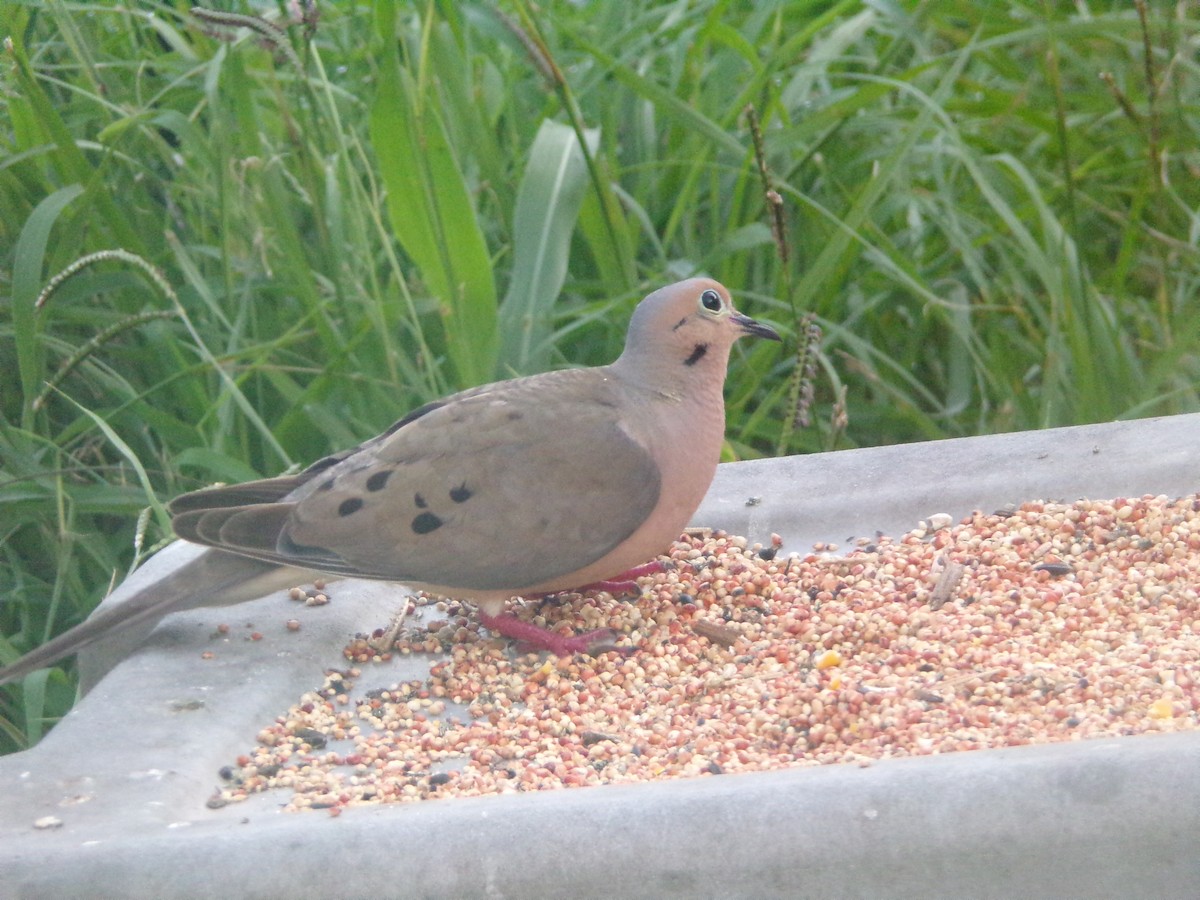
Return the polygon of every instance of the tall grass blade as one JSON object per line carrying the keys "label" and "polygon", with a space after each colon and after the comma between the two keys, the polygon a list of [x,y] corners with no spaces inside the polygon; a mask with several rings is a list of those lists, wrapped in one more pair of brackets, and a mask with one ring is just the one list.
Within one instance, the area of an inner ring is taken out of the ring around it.
{"label": "tall grass blade", "polygon": [[[506,375],[543,371],[551,366],[552,310],[566,279],[573,234],[588,181],[586,164],[574,129],[547,119],[540,127],[532,146],[516,200],[513,225],[513,257],[511,281],[499,314],[501,338],[500,370]],[[593,154],[599,144],[599,133],[594,131],[587,134]]]}
{"label": "tall grass blade", "polygon": [[437,307],[445,336],[445,349],[463,386],[482,383],[493,377],[498,349],[497,300],[491,260],[466,182],[433,94],[422,90],[402,64],[397,45],[408,37],[397,30],[394,0],[376,0],[376,23],[380,39],[379,87],[370,111],[370,133],[387,193],[387,204],[394,233],[407,254],[414,260]]}
{"label": "tall grass blade", "polygon": [[80,185],[72,185],[60,189],[42,200],[29,217],[18,238],[14,253],[12,292],[13,334],[23,399],[22,427],[30,429],[34,400],[40,392],[40,385],[45,376],[44,352],[39,338],[35,303],[40,291],[47,246],[52,228],[68,205],[84,192]]}

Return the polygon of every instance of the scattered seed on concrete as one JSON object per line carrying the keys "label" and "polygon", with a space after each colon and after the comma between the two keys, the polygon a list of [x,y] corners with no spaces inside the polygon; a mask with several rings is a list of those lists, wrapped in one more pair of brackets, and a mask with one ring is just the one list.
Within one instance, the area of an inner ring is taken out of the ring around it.
{"label": "scattered seed on concrete", "polygon": [[[288,809],[323,808],[334,814],[349,806],[683,777],[931,754],[1004,746],[1197,729],[1200,719],[1200,498],[1142,497],[1065,504],[1036,501],[994,513],[977,512],[935,531],[923,526],[897,538],[879,535],[838,557],[819,552],[762,557],[760,546],[718,531],[691,532],[671,549],[672,567],[640,579],[641,596],[623,601],[603,593],[563,595],[558,603],[515,602],[511,609],[538,624],[559,630],[610,628],[633,653],[562,658],[523,654],[480,627],[469,604],[426,597],[434,621],[412,627],[385,627],[346,646],[347,665],[260,732],[257,745],[237,759],[217,796],[228,803],[271,788],[289,791]],[[387,680],[392,655],[432,654],[429,677],[402,683]],[[930,584],[954,566],[961,569],[939,610],[929,606]],[[728,643],[704,633],[712,625],[737,635]]]}

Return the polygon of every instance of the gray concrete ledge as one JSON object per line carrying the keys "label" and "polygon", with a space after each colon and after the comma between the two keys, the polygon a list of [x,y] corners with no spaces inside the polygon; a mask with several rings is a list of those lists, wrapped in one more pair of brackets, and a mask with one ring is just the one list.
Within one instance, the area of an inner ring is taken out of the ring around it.
{"label": "gray concrete ledge", "polygon": [[[230,608],[178,614],[164,621],[140,651],[113,670],[37,749],[0,759],[0,897],[122,896],[133,897],[584,896],[1192,897],[1200,894],[1200,733],[1092,741],[691,780],[347,810],[340,816],[280,813],[271,794],[215,811],[203,805],[219,781],[216,770],[252,744],[256,731],[341,662],[339,652],[348,634],[381,626],[404,599],[394,587],[347,581],[327,608],[293,609],[277,596]],[[933,513],[961,514],[1027,500],[1193,492],[1200,486],[1200,414],[1166,418],[724,465],[696,521],[764,540],[773,531],[785,536],[785,550],[803,550],[817,540],[848,546],[854,537],[903,532]],[[194,551],[175,544],[138,572],[138,580],[157,578]],[[407,676],[399,665],[378,668],[380,682]],[[63,821],[59,829],[35,830],[32,822],[48,815]],[[285,632],[281,622],[292,614],[304,621],[300,633]],[[234,627],[228,638],[213,640],[219,621]],[[262,641],[245,640],[250,623],[266,635]]]}

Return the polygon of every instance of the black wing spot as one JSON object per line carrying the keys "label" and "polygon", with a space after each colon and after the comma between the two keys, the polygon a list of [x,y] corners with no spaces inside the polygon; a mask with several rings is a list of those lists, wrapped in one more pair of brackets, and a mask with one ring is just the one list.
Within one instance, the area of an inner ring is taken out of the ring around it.
{"label": "black wing spot", "polygon": [[367,479],[365,485],[367,490],[371,492],[376,492],[383,489],[386,485],[391,475],[393,470],[389,469],[385,469],[374,473]]}
{"label": "black wing spot", "polygon": [[684,360],[684,366],[693,366],[707,353],[708,345],[703,343],[696,345],[689,357]]}
{"label": "black wing spot", "polygon": [[474,494],[464,483],[450,491],[450,498],[456,503],[462,503],[469,499]]}
{"label": "black wing spot", "polygon": [[322,492],[332,490],[337,478],[331,477],[318,486],[317,490]]}
{"label": "black wing spot", "polygon": [[515,421],[519,420],[523,418],[523,413],[514,410],[507,413],[507,419],[510,421]]}
{"label": "black wing spot", "polygon": [[420,514],[413,519],[411,525],[412,530],[417,534],[427,534],[436,530],[444,524],[443,520],[433,513],[427,511]]}
{"label": "black wing spot", "polygon": [[362,499],[357,497],[353,497],[345,500],[338,506],[338,515],[342,517],[350,516],[360,510],[364,504]]}
{"label": "black wing spot", "polygon": [[428,504],[424,497],[419,493],[414,493],[414,503],[418,509],[427,509]]}

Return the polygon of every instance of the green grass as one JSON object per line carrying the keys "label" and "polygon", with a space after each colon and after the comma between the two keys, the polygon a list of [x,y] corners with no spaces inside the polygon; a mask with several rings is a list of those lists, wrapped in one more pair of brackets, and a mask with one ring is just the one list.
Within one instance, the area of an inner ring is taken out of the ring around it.
{"label": "green grass", "polygon": [[[80,620],[144,553],[171,538],[160,501],[189,488],[276,473],[373,434],[414,406],[459,387],[555,366],[608,362],[618,353],[633,302],[659,284],[703,270],[731,286],[742,309],[781,325],[792,344],[738,349],[729,392],[729,458],[804,452],[1200,410],[1200,80],[1194,51],[1200,19],[1187,4],[903,2],[868,6],[846,0],[740,3],[399,2],[324,4],[311,35],[264,4],[236,6],[279,24],[200,21],[181,3],[0,2],[4,33],[0,168],[0,363],[10,375],[0,392],[0,657],[7,661]],[[70,664],[0,691],[0,750],[26,746],[70,705]],[[801,317],[810,312],[822,329],[803,392],[794,379]],[[785,235],[774,234],[766,187],[778,192]],[[808,427],[791,427],[798,395],[812,396]],[[748,108],[760,124],[762,155],[757,159]]]}

